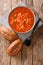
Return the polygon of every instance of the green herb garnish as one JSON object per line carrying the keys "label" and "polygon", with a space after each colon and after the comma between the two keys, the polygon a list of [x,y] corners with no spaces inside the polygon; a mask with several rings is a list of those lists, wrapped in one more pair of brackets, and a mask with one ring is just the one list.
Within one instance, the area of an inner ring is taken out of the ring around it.
{"label": "green herb garnish", "polygon": [[14,21],[14,25],[16,26],[17,22],[18,21]]}
{"label": "green herb garnish", "polygon": [[14,19],[17,17],[15,13],[14,15]]}

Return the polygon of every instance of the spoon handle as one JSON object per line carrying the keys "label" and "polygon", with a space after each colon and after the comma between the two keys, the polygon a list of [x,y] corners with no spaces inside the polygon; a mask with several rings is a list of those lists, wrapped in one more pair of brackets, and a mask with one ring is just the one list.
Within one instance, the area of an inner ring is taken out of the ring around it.
{"label": "spoon handle", "polygon": [[31,38],[33,33],[36,29],[38,25],[41,20],[41,18],[39,18],[34,27],[31,35],[29,39],[27,38],[24,42],[25,45],[28,46],[31,44]]}
{"label": "spoon handle", "polygon": [[34,27],[32,33],[33,35],[33,33],[37,28],[38,25],[41,20],[41,18],[39,18]]}

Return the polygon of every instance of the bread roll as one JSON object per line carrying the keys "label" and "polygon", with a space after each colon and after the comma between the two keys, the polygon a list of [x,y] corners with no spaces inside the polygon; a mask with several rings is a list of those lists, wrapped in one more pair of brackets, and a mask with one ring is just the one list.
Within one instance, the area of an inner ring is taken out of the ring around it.
{"label": "bread roll", "polygon": [[21,40],[19,39],[18,39],[13,42],[11,44],[7,49],[7,53],[10,55],[14,55],[18,54],[21,49],[23,44]]}
{"label": "bread roll", "polygon": [[14,41],[14,40],[18,39],[18,35],[14,32],[6,27],[2,25],[0,27],[0,34],[6,39],[10,41]]}

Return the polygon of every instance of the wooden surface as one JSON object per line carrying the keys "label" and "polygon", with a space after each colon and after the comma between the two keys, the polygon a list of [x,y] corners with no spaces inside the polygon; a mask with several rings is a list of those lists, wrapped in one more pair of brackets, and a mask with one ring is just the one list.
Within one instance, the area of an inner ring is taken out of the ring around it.
{"label": "wooden surface", "polygon": [[[10,56],[6,54],[6,49],[10,45],[10,42],[6,40],[2,37],[2,35],[0,34],[0,65],[43,65],[43,43],[40,42],[39,44],[36,44],[33,49],[31,45],[29,47],[23,46],[23,48],[22,51],[17,55],[16,56],[13,56],[11,57]],[[41,3],[40,2],[37,2],[37,0],[0,0],[0,17],[1,17],[6,14],[8,11],[15,7],[20,1],[23,1],[24,3],[27,4],[27,6],[31,8],[31,7],[34,7],[35,10],[38,12],[42,19],[43,19],[43,15],[42,16],[43,8],[42,8],[42,11],[41,11],[41,5],[40,4],[43,4],[43,0],[40,0],[41,1]],[[40,5],[40,7],[38,7],[38,9],[37,8],[38,5],[37,5],[37,3]],[[41,12],[39,13],[39,12]],[[38,0],[39,1],[39,0]],[[36,4],[35,4],[36,3]],[[40,3],[40,4],[39,3]],[[40,8],[40,9],[39,9]],[[41,14],[40,14],[41,13]]]}

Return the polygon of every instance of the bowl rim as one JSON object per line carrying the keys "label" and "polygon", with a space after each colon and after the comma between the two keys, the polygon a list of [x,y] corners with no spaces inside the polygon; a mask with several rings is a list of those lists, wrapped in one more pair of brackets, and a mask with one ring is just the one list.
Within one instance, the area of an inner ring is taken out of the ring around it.
{"label": "bowl rim", "polygon": [[[10,11],[8,18],[8,23],[12,30],[16,32],[16,33],[20,33],[21,34],[30,32],[34,27],[36,22],[36,20],[35,15],[31,9],[25,6],[18,6],[14,8],[14,9]],[[29,9],[32,13],[34,17],[34,23],[32,27],[27,31],[25,32],[19,32],[13,29],[10,24],[9,21],[10,14],[17,8],[20,8],[18,7],[23,7]]]}

